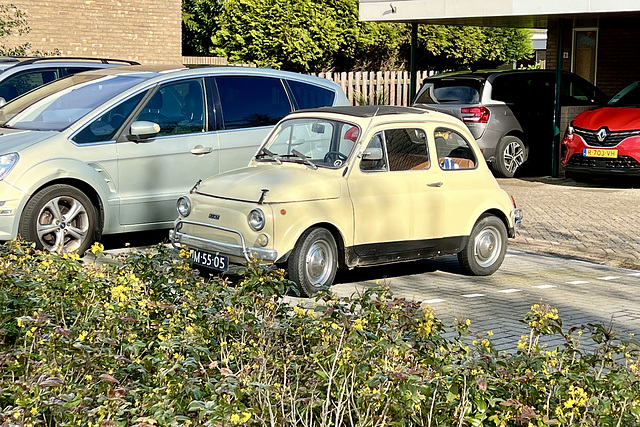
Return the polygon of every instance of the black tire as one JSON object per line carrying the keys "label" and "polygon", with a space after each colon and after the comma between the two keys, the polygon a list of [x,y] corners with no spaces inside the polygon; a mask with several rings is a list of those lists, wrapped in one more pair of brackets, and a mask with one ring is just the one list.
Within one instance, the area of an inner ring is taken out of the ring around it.
{"label": "black tire", "polygon": [[75,252],[82,255],[98,237],[98,217],[96,209],[87,196],[78,189],[68,185],[56,184],[39,191],[28,201],[20,219],[19,234],[26,240],[35,242],[37,248],[59,253],[66,253]]}
{"label": "black tire", "polygon": [[496,149],[495,159],[492,166],[494,172],[498,177],[512,178],[517,170],[526,160],[526,151],[524,143],[518,138],[514,136],[504,136],[499,142]]}
{"label": "black tire", "polygon": [[458,259],[461,266],[466,273],[476,276],[484,276],[493,274],[499,268],[503,261],[506,253],[508,236],[506,227],[502,220],[493,215],[486,215],[481,217],[474,226],[468,241],[462,251],[458,253]]}
{"label": "black tire", "polygon": [[307,230],[300,238],[296,244],[288,260],[288,269],[289,279],[297,284],[302,296],[313,296],[322,290],[327,289],[333,284],[337,270],[337,261],[338,255],[336,242],[334,237],[327,229],[317,227]]}

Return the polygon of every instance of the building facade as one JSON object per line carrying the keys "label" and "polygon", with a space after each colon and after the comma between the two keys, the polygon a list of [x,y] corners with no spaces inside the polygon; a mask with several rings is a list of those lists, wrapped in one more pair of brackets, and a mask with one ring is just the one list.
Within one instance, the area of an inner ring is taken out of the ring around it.
{"label": "building facade", "polygon": [[144,64],[181,64],[181,0],[11,0],[12,4],[25,14],[30,30],[28,34],[19,36],[14,35],[5,39],[4,44],[8,46],[30,43],[31,49],[46,52],[59,51],[62,56],[77,56],[100,57],[134,60]]}
{"label": "building facade", "polygon": [[562,69],[579,74],[596,85],[609,95],[613,95],[629,83],[640,79],[640,14],[640,0],[502,0],[480,2],[474,0],[359,0],[361,21],[409,22],[420,23],[509,27],[548,29],[546,68],[556,68],[559,24],[562,19]]}

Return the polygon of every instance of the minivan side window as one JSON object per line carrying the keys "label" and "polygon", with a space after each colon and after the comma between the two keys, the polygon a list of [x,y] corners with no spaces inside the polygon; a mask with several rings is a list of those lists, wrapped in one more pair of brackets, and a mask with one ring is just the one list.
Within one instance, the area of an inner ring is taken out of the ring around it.
{"label": "minivan side window", "polygon": [[143,92],[128,99],[114,107],[93,121],[71,139],[78,144],[84,144],[102,142],[115,140],[115,135],[126,119],[133,111],[140,101],[144,96],[146,92]]}
{"label": "minivan side window", "polygon": [[296,101],[298,108],[302,109],[322,107],[325,106],[329,106],[333,104],[335,97],[335,92],[331,90],[313,85],[291,80],[287,81]]}
{"label": "minivan side window", "polygon": [[468,142],[462,135],[455,131],[447,128],[435,128],[434,135],[439,166],[443,170],[466,169],[475,169],[477,161],[473,151]]}
{"label": "minivan side window", "polygon": [[158,136],[179,135],[205,131],[205,101],[202,78],[193,78],[165,84],[160,86],[150,99],[146,102],[135,121],[149,121],[160,125],[161,130]]}
{"label": "minivan side window", "polygon": [[216,80],[221,105],[224,129],[231,129],[248,128],[274,125],[292,110],[290,101],[281,80],[276,78],[252,76],[219,76]]}

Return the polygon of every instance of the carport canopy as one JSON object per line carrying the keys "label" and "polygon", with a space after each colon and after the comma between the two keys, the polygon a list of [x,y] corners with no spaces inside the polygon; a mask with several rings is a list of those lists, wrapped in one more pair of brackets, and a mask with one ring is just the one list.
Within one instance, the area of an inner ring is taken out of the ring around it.
{"label": "carport canopy", "polygon": [[552,161],[552,176],[557,177],[559,173],[560,116],[561,112],[560,98],[561,72],[563,65],[563,36],[565,21],[584,18],[608,18],[640,16],[640,0],[488,0],[484,1],[472,0],[359,0],[359,20],[366,21],[412,23],[411,58],[411,95],[415,95],[417,84],[416,80],[415,55],[417,40],[417,25],[421,23],[428,24],[523,28],[538,28],[547,29],[552,23],[557,26],[558,35],[557,40],[556,80],[555,84],[553,156]]}

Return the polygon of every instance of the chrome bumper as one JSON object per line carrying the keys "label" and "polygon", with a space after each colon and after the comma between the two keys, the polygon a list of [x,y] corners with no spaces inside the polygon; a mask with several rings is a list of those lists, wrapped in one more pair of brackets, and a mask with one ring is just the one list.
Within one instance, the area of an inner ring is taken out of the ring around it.
{"label": "chrome bumper", "polygon": [[[177,219],[174,224],[174,228],[169,233],[170,242],[176,247],[180,247],[182,245],[211,252],[240,257],[244,257],[248,263],[252,257],[259,260],[273,262],[277,259],[277,251],[253,247],[247,247],[244,237],[241,232],[220,226],[192,221]],[[228,232],[240,237],[241,245],[218,242],[211,240],[198,237],[180,232],[184,224],[206,227],[221,231]]]}

